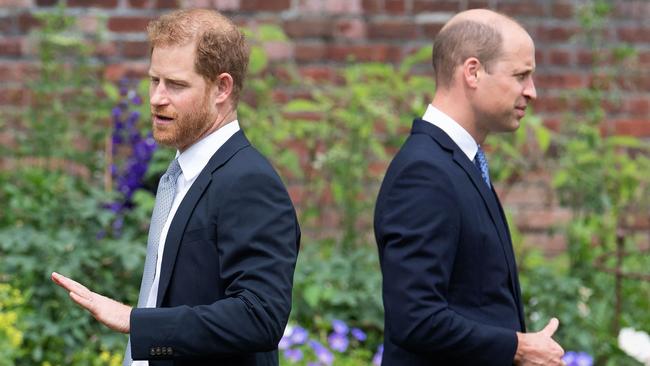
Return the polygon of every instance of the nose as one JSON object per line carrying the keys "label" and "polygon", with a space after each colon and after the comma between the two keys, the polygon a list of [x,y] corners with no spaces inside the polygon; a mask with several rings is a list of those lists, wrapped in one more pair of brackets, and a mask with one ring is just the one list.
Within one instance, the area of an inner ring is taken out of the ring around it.
{"label": "nose", "polygon": [[153,106],[160,106],[169,104],[169,100],[167,95],[167,91],[162,82],[151,82],[149,91],[150,95],[150,104]]}
{"label": "nose", "polygon": [[537,96],[536,90],[532,76],[528,78],[528,81],[525,86],[523,90],[522,94],[529,99],[534,100],[538,97]]}

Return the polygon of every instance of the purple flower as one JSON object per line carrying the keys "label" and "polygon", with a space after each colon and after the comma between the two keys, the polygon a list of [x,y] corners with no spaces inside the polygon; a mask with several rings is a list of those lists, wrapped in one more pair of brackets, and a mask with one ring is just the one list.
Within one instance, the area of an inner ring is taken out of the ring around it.
{"label": "purple flower", "polygon": [[335,318],[332,322],[332,327],[335,333],[342,334],[340,335],[345,335],[348,333],[349,329],[347,325],[344,321],[336,319]]}
{"label": "purple flower", "polygon": [[136,105],[141,105],[142,103],[142,98],[138,95],[137,94],[131,98],[131,102]]}
{"label": "purple flower", "polygon": [[362,342],[366,340],[367,338],[367,336],[361,329],[357,328],[352,328],[351,331],[352,336],[360,342]]}
{"label": "purple flower", "polygon": [[328,366],[332,365],[334,359],[334,355],[325,347],[317,341],[311,340],[309,343],[313,350],[320,363],[324,364]]}
{"label": "purple flower", "polygon": [[292,363],[295,363],[300,361],[303,357],[303,352],[299,349],[286,349],[284,352],[285,359],[286,359]]}
{"label": "purple flower", "polygon": [[344,352],[347,350],[349,343],[347,336],[337,333],[334,332],[329,335],[328,340],[329,346],[334,350],[340,352]]}
{"label": "purple flower", "polygon": [[579,352],[569,351],[565,353],[562,359],[566,366],[593,366],[593,357],[588,354],[589,353],[583,352]]}
{"label": "purple flower", "polygon": [[384,347],[383,344],[380,344],[377,349],[377,351],[374,356],[372,362],[373,365],[376,366],[380,366],[382,362],[383,354]]}
{"label": "purple flower", "polygon": [[308,337],[308,331],[303,328],[299,326],[295,326],[292,331],[290,337],[291,342],[294,344],[299,345],[303,344],[307,341]]}

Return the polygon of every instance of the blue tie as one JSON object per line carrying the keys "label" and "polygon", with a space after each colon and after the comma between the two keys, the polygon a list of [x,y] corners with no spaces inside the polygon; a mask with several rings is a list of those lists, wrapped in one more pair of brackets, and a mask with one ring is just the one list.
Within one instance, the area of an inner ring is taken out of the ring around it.
{"label": "blue tie", "polygon": [[486,156],[480,146],[478,146],[478,150],[474,160],[474,163],[481,173],[482,178],[489,188],[491,188],[491,184],[489,174],[489,168]]}

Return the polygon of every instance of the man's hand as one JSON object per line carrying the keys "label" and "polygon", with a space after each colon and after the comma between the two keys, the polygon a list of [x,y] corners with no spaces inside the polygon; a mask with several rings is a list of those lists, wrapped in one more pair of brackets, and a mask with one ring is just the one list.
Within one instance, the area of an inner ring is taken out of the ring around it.
{"label": "man's hand", "polygon": [[91,291],[87,288],[79,283],[60,274],[53,272],[51,276],[52,280],[58,285],[68,291],[72,300],[90,312],[97,320],[113,330],[123,333],[129,333],[130,329],[130,319],[131,307]]}
{"label": "man's hand", "polygon": [[547,365],[551,366],[560,365],[564,365],[562,358],[564,351],[560,345],[551,338],[559,326],[559,320],[553,317],[544,329],[536,333],[517,333],[518,344],[514,360],[516,365],[524,366],[535,365]]}

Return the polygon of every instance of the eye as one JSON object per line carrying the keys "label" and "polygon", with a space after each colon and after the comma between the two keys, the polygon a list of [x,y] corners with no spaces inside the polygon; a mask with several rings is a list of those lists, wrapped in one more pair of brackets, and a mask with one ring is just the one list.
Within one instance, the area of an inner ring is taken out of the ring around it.
{"label": "eye", "polygon": [[159,78],[155,77],[150,77],[150,83],[153,84],[158,84],[159,82]]}

